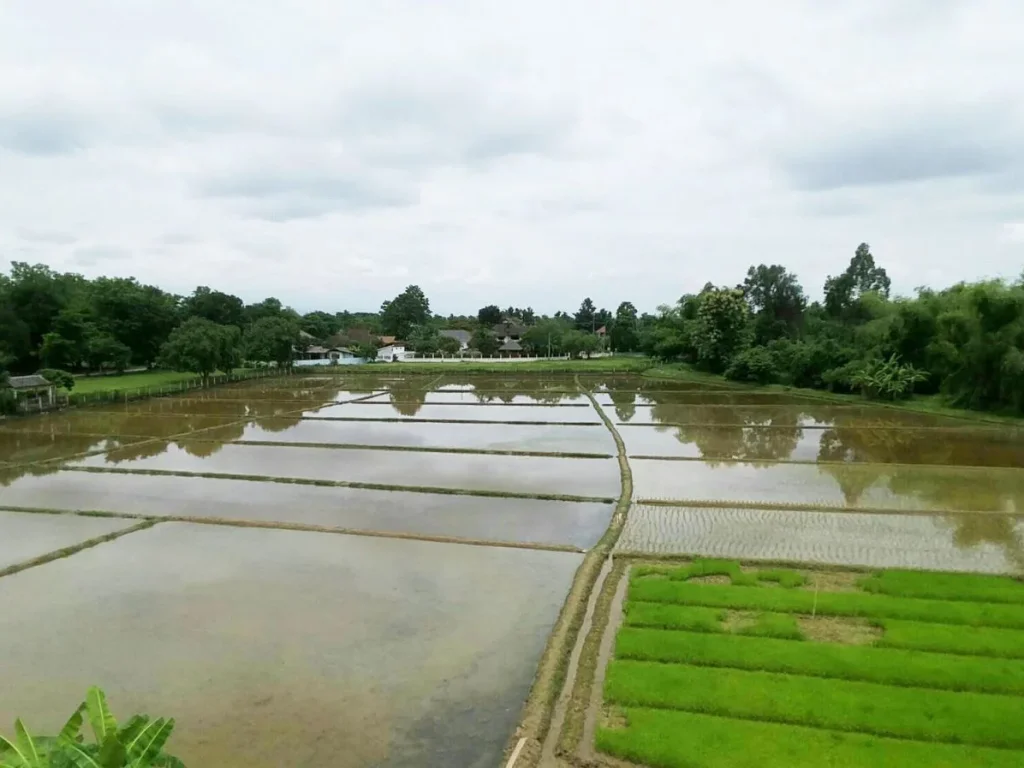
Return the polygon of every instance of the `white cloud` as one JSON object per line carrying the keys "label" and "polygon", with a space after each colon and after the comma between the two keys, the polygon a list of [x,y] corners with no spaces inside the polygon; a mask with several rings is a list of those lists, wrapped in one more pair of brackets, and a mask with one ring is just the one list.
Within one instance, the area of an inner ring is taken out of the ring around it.
{"label": "white cloud", "polygon": [[420,283],[439,311],[471,312],[484,303],[531,305],[543,311],[574,308],[585,294],[610,307],[627,298],[646,310],[711,281],[733,285],[753,262],[782,263],[795,270],[813,296],[865,240],[905,294],[921,283],[1019,274],[1024,248],[1017,224],[1024,213],[1024,83],[1009,73],[1024,71],[1024,9],[1015,0],[850,0],[825,4],[802,0],[681,5],[670,0],[541,3],[471,0],[346,3],[209,0],[201,4],[160,0],[7,0],[0,16],[0,250],[85,274],[129,274],[180,292],[208,283],[255,301],[271,294],[300,309],[372,309],[411,282]]}

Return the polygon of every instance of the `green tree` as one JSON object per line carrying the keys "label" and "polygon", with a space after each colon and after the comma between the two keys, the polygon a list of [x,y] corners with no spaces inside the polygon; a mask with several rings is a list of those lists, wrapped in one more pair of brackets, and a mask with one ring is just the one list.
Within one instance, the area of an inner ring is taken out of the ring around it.
{"label": "green tree", "polygon": [[554,356],[564,354],[562,342],[566,333],[573,329],[568,321],[547,318],[541,320],[526,330],[522,338],[522,344],[529,353],[538,356]]}
{"label": "green tree", "polygon": [[361,342],[356,344],[351,348],[356,357],[361,358],[367,361],[376,361],[378,346],[371,342]]}
{"label": "green tree", "polygon": [[184,302],[184,309],[187,316],[202,318],[219,325],[233,325],[241,327],[245,324],[244,303],[239,297],[211,289],[206,286],[199,286]]}
{"label": "green tree", "polygon": [[191,317],[171,333],[169,339],[163,346],[160,359],[163,365],[181,371],[190,371],[200,375],[204,384],[208,383],[209,377],[218,370],[224,361],[225,347],[225,335],[229,333],[226,326],[220,325],[201,317]]}
{"label": "green tree", "polygon": [[704,293],[698,313],[696,332],[696,341],[698,360],[702,365],[715,372],[722,372],[727,368],[733,357],[750,344],[750,310],[740,289],[721,288],[711,290]]}
{"label": "green tree", "polygon": [[86,341],[85,358],[90,369],[94,371],[101,371],[108,369],[122,372],[130,365],[131,349],[108,333],[92,331]]}
{"label": "green tree", "polygon": [[578,330],[591,332],[595,330],[597,326],[595,325],[596,317],[596,309],[592,300],[588,297],[584,299],[574,317],[575,325]]}
{"label": "green tree", "polygon": [[315,337],[317,339],[323,341],[338,333],[341,326],[337,317],[326,312],[320,311],[315,311],[303,315],[301,319],[301,329]]}
{"label": "green tree", "polygon": [[744,284],[745,296],[754,314],[754,336],[757,344],[765,344],[776,338],[795,335],[800,327],[806,302],[803,290],[796,276],[780,265],[761,265],[749,267]]}
{"label": "green tree", "polygon": [[478,323],[485,327],[491,328],[503,321],[503,314],[500,308],[496,305],[492,304],[484,307],[479,310],[477,314]]}
{"label": "green tree", "polygon": [[407,337],[407,342],[410,348],[420,355],[433,355],[438,351],[440,338],[437,329],[427,325],[419,325],[413,327]]}
{"label": "green tree", "polygon": [[456,355],[461,349],[461,345],[458,340],[450,337],[439,337],[437,344],[437,351],[443,354],[450,355]]}
{"label": "green tree", "polygon": [[382,304],[380,313],[383,332],[388,335],[393,335],[404,340],[410,332],[413,326],[429,324],[431,316],[429,302],[422,290],[417,285],[410,285],[400,294],[390,301],[386,301]]}
{"label": "green tree", "polygon": [[73,369],[78,368],[82,358],[82,353],[80,349],[80,345],[66,338],[55,332],[51,332],[43,335],[39,357],[44,366],[54,369]]}
{"label": "green tree", "polygon": [[570,330],[563,336],[561,345],[563,353],[569,354],[573,357],[587,356],[588,357],[599,350],[600,346],[600,340],[595,334],[578,330]]}
{"label": "green tree", "polygon": [[884,268],[876,266],[868,244],[862,243],[857,249],[846,271],[839,276],[827,278],[824,288],[826,311],[834,317],[842,317],[848,314],[857,300],[866,293],[876,292],[888,298],[891,282]]}
{"label": "green tree", "polygon": [[[133,278],[111,278],[101,277],[91,282],[88,287],[88,320],[100,331],[109,335],[130,349],[131,360],[138,365],[150,366],[159,354],[160,348],[179,321],[175,298],[156,287],[141,284]],[[63,329],[57,328],[62,336],[74,338]]]}
{"label": "green tree", "polygon": [[493,356],[498,350],[500,343],[494,333],[488,328],[483,328],[476,329],[471,338],[470,347],[477,350],[484,356]]}
{"label": "green tree", "polygon": [[296,322],[282,316],[262,318],[251,325],[245,333],[244,346],[246,356],[252,360],[268,363],[272,362],[283,368],[290,368],[299,342],[299,328]]}
{"label": "green tree", "polygon": [[51,383],[58,387],[69,391],[73,390],[75,383],[75,377],[69,372],[64,370],[51,368],[47,368],[39,371],[40,375]]}
{"label": "green tree", "polygon": [[[294,316],[293,311],[285,309],[280,300],[274,297],[269,297],[259,302],[245,305],[243,312],[245,324],[251,324],[266,317],[276,317],[284,315]],[[326,338],[318,336],[314,333],[317,338]]]}
{"label": "green tree", "polygon": [[637,309],[631,302],[625,301],[618,306],[610,334],[611,348],[617,352],[632,352],[637,350],[639,343],[639,327]]}

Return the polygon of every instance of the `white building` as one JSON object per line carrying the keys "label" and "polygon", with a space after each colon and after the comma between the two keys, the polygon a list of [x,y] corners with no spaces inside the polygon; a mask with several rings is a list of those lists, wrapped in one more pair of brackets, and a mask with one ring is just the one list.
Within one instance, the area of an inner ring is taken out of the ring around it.
{"label": "white building", "polygon": [[404,342],[395,341],[378,349],[377,354],[377,360],[383,362],[402,361],[415,356],[412,351],[408,351]]}

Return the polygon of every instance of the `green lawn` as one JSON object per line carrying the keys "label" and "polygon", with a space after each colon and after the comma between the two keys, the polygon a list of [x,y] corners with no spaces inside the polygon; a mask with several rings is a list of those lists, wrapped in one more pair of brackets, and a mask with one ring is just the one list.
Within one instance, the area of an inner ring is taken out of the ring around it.
{"label": "green lawn", "polygon": [[131,390],[149,387],[162,387],[198,379],[197,374],[187,372],[165,371],[149,371],[119,375],[76,377],[73,393],[87,393]]}
{"label": "green lawn", "polygon": [[797,571],[743,569],[733,561],[705,560],[678,567],[638,567],[631,574],[625,614],[605,680],[605,720],[597,731],[596,746],[609,754],[656,768],[829,768],[968,766],[999,768],[1024,765],[1024,604],[1020,600],[1024,584],[1011,578],[888,571],[836,582],[846,591],[812,590]]}

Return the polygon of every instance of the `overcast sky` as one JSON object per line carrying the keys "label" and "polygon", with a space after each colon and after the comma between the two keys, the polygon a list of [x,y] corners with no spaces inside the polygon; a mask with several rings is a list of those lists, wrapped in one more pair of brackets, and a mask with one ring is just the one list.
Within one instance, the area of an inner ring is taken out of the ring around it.
{"label": "overcast sky", "polygon": [[711,282],[735,285],[751,263],[780,263],[795,271],[813,298],[828,274],[843,271],[859,242],[866,241],[900,293],[982,277],[1017,277],[1024,267],[1024,4],[1019,0],[721,0],[700,3],[681,0],[435,0],[1,0],[0,5],[0,259],[43,263],[88,275],[131,275],[182,294],[203,283],[256,301],[271,294],[300,310],[374,309],[412,282],[422,286],[437,312],[472,312],[485,303],[574,310],[586,294],[609,309],[628,299],[646,311]]}

